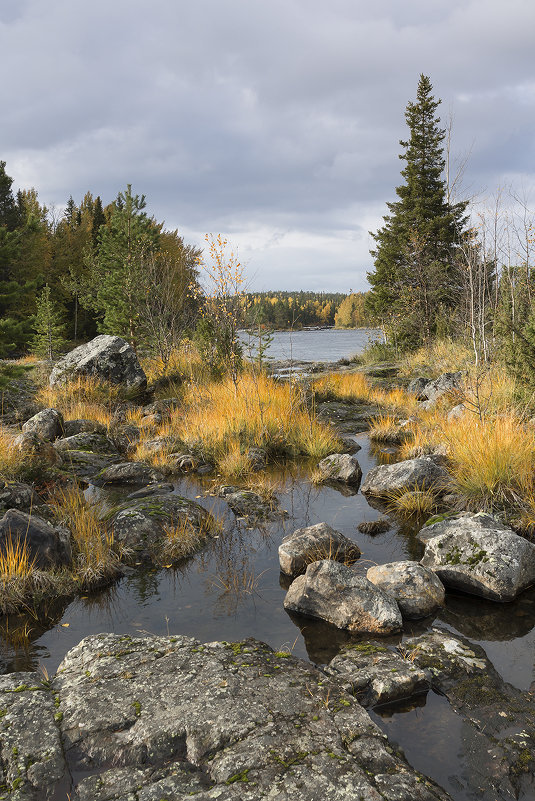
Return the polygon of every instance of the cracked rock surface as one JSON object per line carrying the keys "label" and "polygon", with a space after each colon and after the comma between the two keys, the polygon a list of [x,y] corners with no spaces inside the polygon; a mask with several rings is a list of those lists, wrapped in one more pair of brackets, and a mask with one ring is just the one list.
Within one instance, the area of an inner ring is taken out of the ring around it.
{"label": "cracked rock surface", "polygon": [[[2,744],[3,798],[24,801],[66,801],[68,793],[72,801],[173,801],[194,795],[202,801],[277,799],[288,801],[446,801],[450,796],[414,770],[389,746],[388,741],[357,700],[308,663],[253,640],[236,643],[202,643],[185,636],[139,639],[110,634],[90,635],[68,653],[49,686],[41,686],[35,674],[4,676],[0,690],[3,697]],[[15,691],[18,682],[30,689]]]}

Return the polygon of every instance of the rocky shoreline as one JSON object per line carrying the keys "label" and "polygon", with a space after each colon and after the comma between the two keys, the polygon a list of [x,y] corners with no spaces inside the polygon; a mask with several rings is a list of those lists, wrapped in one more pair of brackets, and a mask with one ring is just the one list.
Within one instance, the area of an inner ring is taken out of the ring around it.
{"label": "rocky shoreline", "polygon": [[[371,567],[363,577],[350,568],[361,556],[359,546],[324,523],[295,531],[284,539],[279,550],[281,572],[290,578],[284,608],[360,635],[327,664],[317,666],[254,640],[204,643],[184,636],[134,638],[112,634],[91,635],[68,652],[54,677],[18,672],[0,676],[0,801],[169,801],[195,796],[201,799],[318,799],[378,801],[427,801],[451,798],[445,791],[409,766],[365,711],[432,691],[441,694],[463,722],[463,735],[473,774],[462,780],[483,801],[535,798],[535,712],[532,696],[503,681],[481,648],[437,625],[396,645],[377,638],[403,630],[407,620],[427,617],[444,604],[444,593],[450,588],[506,604],[535,583],[535,546],[489,514],[456,511],[448,505],[449,477],[442,459],[425,456],[372,468],[363,481],[358,456],[341,452],[319,462],[320,480],[379,501],[390,491],[418,492],[430,486],[444,499],[446,512],[433,519],[418,535],[424,551],[421,561],[402,561]],[[115,437],[86,420],[65,421],[55,409],[45,409],[25,422],[17,446],[96,485],[121,487],[127,498],[106,512],[105,522],[114,530],[125,564],[142,561],[162,564],[165,527],[184,524],[203,534],[191,543],[189,554],[202,547],[212,528],[207,511],[196,502],[177,496],[164,474],[148,464],[125,461],[121,435],[130,443],[125,421]],[[0,541],[23,531],[40,568],[70,566],[69,534],[40,507],[30,484],[6,483],[0,496],[6,514],[0,522]],[[223,485],[217,492],[237,515],[263,520],[284,512],[249,490]],[[318,411],[346,435],[365,429],[373,408],[324,401]],[[447,378],[413,388],[425,403],[432,403],[452,382]],[[194,455],[177,453],[177,469],[197,469]],[[144,407],[145,417],[166,415],[164,402]],[[135,367],[135,383],[143,383]]]}

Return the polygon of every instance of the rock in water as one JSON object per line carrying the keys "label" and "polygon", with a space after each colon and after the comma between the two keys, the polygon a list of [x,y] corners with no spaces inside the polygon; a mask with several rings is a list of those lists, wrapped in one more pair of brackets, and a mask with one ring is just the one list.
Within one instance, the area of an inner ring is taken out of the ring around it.
{"label": "rock in water", "polygon": [[433,570],[445,585],[495,601],[511,601],[522,591],[535,584],[535,544],[529,542],[490,515],[483,513],[465,513],[439,521],[422,529],[417,537],[427,544],[421,564]]}
{"label": "rock in water", "polygon": [[286,609],[322,619],[341,629],[346,629],[354,633],[389,634],[400,630],[402,626],[402,617],[396,601],[365,578],[356,574],[351,568],[330,560],[323,560],[308,565],[305,575],[297,577],[290,587],[285,598],[284,605]]}
{"label": "rock in water", "polygon": [[35,515],[30,515],[15,509],[9,509],[0,521],[0,550],[5,550],[6,544],[11,541],[13,545],[26,543],[28,549],[30,561],[35,560],[35,567],[45,569],[71,563],[71,553],[70,534],[66,529],[55,528],[47,521]]}
{"label": "rock in water", "polygon": [[66,655],[55,677],[45,684],[37,673],[19,673],[0,676],[2,760],[0,766],[0,796],[15,801],[61,801],[69,797],[78,801],[168,801],[196,797],[209,801],[391,801],[451,801],[447,793],[412,769],[389,745],[385,736],[352,695],[311,665],[256,641],[202,643],[187,636],[136,638],[110,634],[90,635]]}
{"label": "rock in water", "polygon": [[136,391],[143,391],[147,385],[146,376],[140,365],[136,354],[132,347],[120,337],[107,335],[100,335],[89,342],[76,348],[57,362],[50,375],[50,386],[64,383],[78,375],[93,376],[101,380],[116,384],[125,384],[128,389]]}
{"label": "rock in water", "polygon": [[339,481],[345,483],[358,487],[361,481],[362,473],[358,460],[353,455],[347,454],[333,454],[321,460],[318,465],[318,469],[322,475],[323,480]]}
{"label": "rock in water", "polygon": [[323,559],[331,559],[341,562],[354,562],[360,557],[361,551],[357,545],[339,532],[334,530],[326,523],[322,522],[315,525],[299,529],[284,537],[278,550],[280,567],[281,571],[287,575],[294,576],[304,573],[308,564]]}
{"label": "rock in water", "polygon": [[405,490],[417,490],[432,489],[438,492],[446,489],[451,481],[449,474],[432,459],[428,457],[421,457],[386,465],[380,465],[370,470],[366,476],[361,488],[362,493],[380,497],[386,496],[390,493]]}
{"label": "rock in water", "polygon": [[375,586],[379,587],[395,599],[403,616],[409,618],[420,618],[435,613],[439,607],[444,606],[445,591],[442,583],[433,571],[414,561],[401,561],[370,567],[367,572],[367,577]]}

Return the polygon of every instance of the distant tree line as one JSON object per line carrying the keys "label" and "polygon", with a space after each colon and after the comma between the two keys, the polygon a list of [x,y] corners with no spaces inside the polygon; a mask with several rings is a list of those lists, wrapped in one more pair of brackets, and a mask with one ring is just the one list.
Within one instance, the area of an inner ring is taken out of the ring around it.
{"label": "distant tree line", "polygon": [[245,298],[246,314],[246,325],[254,327],[277,329],[298,329],[311,326],[334,326],[342,328],[367,326],[371,324],[372,315],[364,309],[365,292],[353,294],[299,291],[270,291],[259,293],[248,293]]}

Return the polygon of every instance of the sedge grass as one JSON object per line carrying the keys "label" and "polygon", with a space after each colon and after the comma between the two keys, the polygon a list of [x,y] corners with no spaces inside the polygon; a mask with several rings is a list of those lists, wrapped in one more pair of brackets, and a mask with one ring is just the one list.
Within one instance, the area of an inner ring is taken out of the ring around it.
{"label": "sedge grass", "polygon": [[398,419],[390,415],[387,414],[374,417],[370,420],[369,436],[372,441],[382,443],[400,444],[412,440],[414,435],[412,426],[400,426]]}
{"label": "sedge grass", "polygon": [[28,455],[22,452],[15,444],[16,434],[9,429],[0,425],[0,477],[5,480],[12,480],[20,478],[24,476],[28,467]]}
{"label": "sedge grass", "polygon": [[87,419],[99,422],[106,426],[110,425],[114,408],[123,398],[123,388],[119,385],[104,382],[89,376],[79,376],[73,380],[61,385],[40,387],[36,395],[36,400],[45,406],[55,408],[62,412],[66,419]]}
{"label": "sedge grass", "polygon": [[80,587],[86,589],[100,585],[107,582],[119,574],[120,554],[114,542],[113,533],[106,530],[98,515],[97,509],[87,503],[81,491],[75,487],[58,489],[52,499],[51,505],[58,520],[66,524],[71,531],[73,544],[73,572],[76,580],[80,582]]}
{"label": "sedge grass", "polygon": [[437,509],[437,499],[433,487],[423,488],[416,487],[410,490],[404,489],[390,492],[386,497],[388,511],[393,513],[405,520],[428,518]]}
{"label": "sedge grass", "polygon": [[[330,427],[319,422],[308,408],[305,397],[300,389],[292,385],[276,381],[265,375],[244,372],[235,383],[228,377],[218,382],[212,380],[202,385],[186,385],[181,408],[171,410],[169,419],[159,428],[158,436],[182,443],[187,451],[215,464],[220,472],[226,475],[244,475],[251,467],[247,454],[248,449],[255,447],[264,449],[269,457],[287,457],[308,456],[320,459],[339,448],[340,442]],[[150,460],[165,460],[165,452],[160,451]],[[144,447],[142,437],[139,448]]]}

